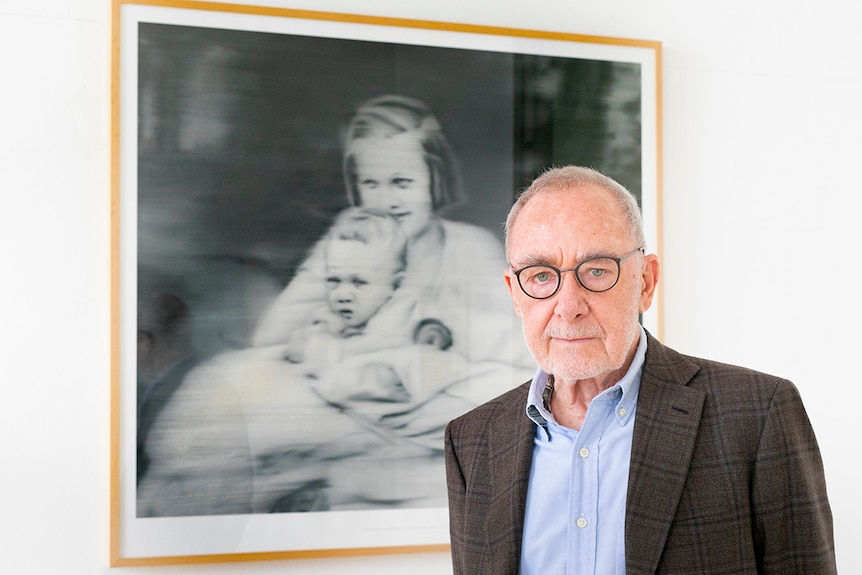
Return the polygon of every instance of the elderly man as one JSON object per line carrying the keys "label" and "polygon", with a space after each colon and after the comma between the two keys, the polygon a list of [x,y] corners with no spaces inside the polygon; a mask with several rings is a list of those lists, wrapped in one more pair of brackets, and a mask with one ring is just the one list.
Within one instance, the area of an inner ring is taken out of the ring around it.
{"label": "elderly man", "polygon": [[540,367],[532,380],[449,423],[445,438],[453,563],[456,574],[717,574],[770,573],[786,575],[835,573],[832,523],[818,446],[796,388],[789,381],[742,368],[682,355],[658,342],[638,324],[638,315],[650,307],[660,273],[657,257],[646,254],[641,217],[634,197],[618,183],[588,168],[568,167],[546,171],[521,195],[509,214],[505,234],[509,268],[505,278],[530,351]]}

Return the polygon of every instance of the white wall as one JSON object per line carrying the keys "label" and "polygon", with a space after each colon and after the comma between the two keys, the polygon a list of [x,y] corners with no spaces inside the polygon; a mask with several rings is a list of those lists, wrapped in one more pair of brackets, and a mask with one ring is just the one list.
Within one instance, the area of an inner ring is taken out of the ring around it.
{"label": "white wall", "polygon": [[[581,0],[437,0],[433,2],[322,0],[271,0],[272,5],[314,9],[659,40],[664,44],[664,237],[665,341],[682,351],[746,365],[792,378],[801,390],[821,442],[833,506],[840,569],[846,573],[862,572],[862,554],[853,528],[862,506],[853,489],[862,483],[854,408],[862,403],[856,346],[860,344],[858,213],[862,205],[858,162],[862,124],[862,24],[853,1],[727,0],[708,4],[686,0],[608,0],[600,3]],[[115,572],[174,574],[203,573],[447,573],[450,569],[446,554],[110,570],[107,566],[109,411],[109,226],[110,4],[108,0],[3,0],[0,5],[0,247],[4,280],[0,284],[0,375],[4,400],[0,402],[0,451],[3,455],[0,563],[4,572],[78,575]]]}

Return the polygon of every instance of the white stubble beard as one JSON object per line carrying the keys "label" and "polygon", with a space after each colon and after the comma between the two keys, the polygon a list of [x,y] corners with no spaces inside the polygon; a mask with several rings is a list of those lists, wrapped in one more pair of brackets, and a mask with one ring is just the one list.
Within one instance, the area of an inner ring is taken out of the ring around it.
{"label": "white stubble beard", "polygon": [[[605,342],[605,354],[587,356],[574,350],[568,350],[562,353],[554,354],[549,350],[544,362],[539,360],[534,352],[530,349],[532,355],[543,371],[564,380],[573,381],[594,378],[620,369],[624,364],[630,350],[639,336],[640,331],[637,314],[626,311],[623,327],[624,341],[620,342],[621,349],[614,347],[609,355],[605,334],[600,328],[556,330],[546,329],[542,335],[542,341],[546,342],[552,337],[560,337],[566,339],[573,339],[579,337],[597,337]],[[636,313],[639,302],[637,295],[633,305]]]}

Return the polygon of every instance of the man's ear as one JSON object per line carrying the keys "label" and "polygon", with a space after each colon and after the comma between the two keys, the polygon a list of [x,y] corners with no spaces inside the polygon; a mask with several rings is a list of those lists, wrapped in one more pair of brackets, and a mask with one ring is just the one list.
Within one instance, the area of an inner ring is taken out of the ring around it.
{"label": "man's ear", "polygon": [[640,297],[639,313],[643,313],[650,308],[657,289],[660,273],[660,265],[657,257],[654,253],[645,256],[643,269],[641,277],[642,281],[642,289]]}
{"label": "man's ear", "polygon": [[400,288],[405,278],[405,271],[396,272],[393,282],[393,290],[396,290]]}
{"label": "man's ear", "polygon": [[516,290],[520,292],[520,287],[514,288],[517,282],[512,273],[508,268],[503,275],[513,303],[513,307],[516,314],[520,319],[522,316],[521,308],[517,302],[516,295]]}

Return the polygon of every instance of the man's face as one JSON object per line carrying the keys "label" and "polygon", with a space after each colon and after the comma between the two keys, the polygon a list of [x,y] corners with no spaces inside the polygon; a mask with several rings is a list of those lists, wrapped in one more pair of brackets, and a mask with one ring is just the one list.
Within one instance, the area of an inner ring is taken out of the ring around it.
{"label": "man's face", "polygon": [[[630,361],[638,340],[638,314],[649,308],[658,274],[658,266],[655,256],[643,256],[639,253],[621,262],[620,278],[616,286],[606,292],[594,293],[582,287],[571,272],[563,273],[561,286],[555,295],[545,300],[532,299],[523,292],[510,269],[505,274],[516,312],[522,320],[527,345],[540,367],[559,378],[573,381],[593,378],[620,377]],[[573,268],[586,259],[599,256],[620,257],[640,247],[630,238],[624,215],[608,192],[591,186],[581,189],[543,192],[531,199],[522,209],[509,233],[509,261],[515,270],[531,264],[548,264],[562,270]]]}
{"label": "man's face", "polygon": [[398,275],[396,271],[397,263],[395,254],[388,246],[368,245],[358,241],[348,240],[334,240],[328,244],[326,251],[326,275],[328,304],[332,312],[341,317],[347,326],[354,327],[361,327],[370,319],[391,296],[396,284]]}

